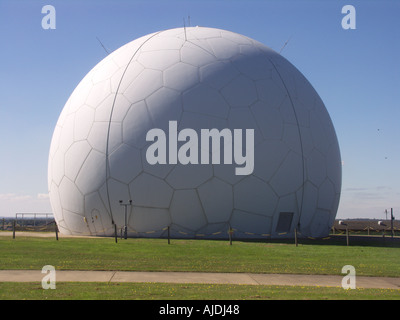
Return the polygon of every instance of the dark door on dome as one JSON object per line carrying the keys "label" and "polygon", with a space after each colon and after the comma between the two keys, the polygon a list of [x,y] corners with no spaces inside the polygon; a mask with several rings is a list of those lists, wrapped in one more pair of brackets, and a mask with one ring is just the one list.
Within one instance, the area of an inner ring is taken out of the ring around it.
{"label": "dark door on dome", "polygon": [[293,218],[294,214],[293,212],[280,212],[277,225],[275,231],[279,233],[288,232],[290,231]]}

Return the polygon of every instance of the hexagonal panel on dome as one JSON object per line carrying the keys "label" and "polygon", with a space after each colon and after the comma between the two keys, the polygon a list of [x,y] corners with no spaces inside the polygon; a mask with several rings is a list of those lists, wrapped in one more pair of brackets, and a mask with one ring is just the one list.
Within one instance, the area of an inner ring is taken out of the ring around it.
{"label": "hexagonal panel on dome", "polygon": [[143,100],[134,104],[132,104],[124,119],[122,124],[122,128],[123,142],[133,147],[142,148],[146,143],[146,135],[148,131],[154,127],[153,123],[148,111],[146,103]]}
{"label": "hexagonal panel on dome", "polygon": [[80,169],[81,169],[82,165],[85,161],[86,158],[89,154],[91,150],[91,146],[89,144],[86,140],[82,140],[74,143],[68,150],[65,154],[65,174],[70,180],[74,181],[76,178]]}
{"label": "hexagonal panel on dome", "polygon": [[187,229],[194,231],[205,226],[207,223],[200,201],[197,194],[195,190],[176,190],[173,196],[170,208],[171,217],[174,224],[177,224]]}
{"label": "hexagonal panel on dome", "polygon": [[330,213],[327,211],[319,209],[318,208],[312,218],[312,220],[309,226],[308,227],[310,231],[310,236],[315,237],[320,237],[325,235],[330,230],[332,221],[331,221],[330,217]]}
{"label": "hexagonal panel on dome", "polygon": [[112,108],[114,101],[115,97],[116,96],[111,94],[108,96],[96,107],[95,112],[95,116],[94,120],[97,121],[102,121],[106,122],[110,121],[110,119],[112,112]]}
{"label": "hexagonal panel on dome", "polygon": [[118,95],[113,94],[108,96],[104,101],[100,103],[95,112],[95,121],[100,121],[109,122],[110,120],[114,122],[117,121],[122,121],[126,115],[127,111],[128,111],[131,104],[127,98],[121,94],[116,94]]}
{"label": "hexagonal panel on dome", "polygon": [[[127,66],[121,67],[117,72],[113,74],[110,80],[111,84],[111,88],[112,92],[123,93],[131,84],[145,69],[143,65],[138,62],[134,60],[127,60],[126,62]],[[128,64],[129,61],[129,66]]]}
{"label": "hexagonal panel on dome", "polygon": [[239,210],[234,210],[232,216],[230,223],[231,227],[234,229],[234,235],[238,237],[251,237],[253,236],[259,238],[262,236],[269,235],[271,234],[271,228],[272,224],[271,217],[246,212]]}
{"label": "hexagonal panel on dome", "polygon": [[218,60],[222,60],[229,59],[235,56],[239,53],[239,48],[237,44],[230,40],[225,38],[208,38],[207,41],[210,45],[212,49],[214,54]]}
{"label": "hexagonal panel on dome", "polygon": [[163,71],[164,83],[165,87],[177,90],[181,92],[186,90],[199,82],[199,75],[198,68],[194,66],[181,62],[175,64],[168,68]]}
{"label": "hexagonal panel on dome", "polygon": [[[89,154],[85,159],[75,181],[75,184],[82,194],[87,194],[97,190],[103,183],[106,177],[105,175],[106,165],[106,159],[105,155],[93,149],[92,149]],[[100,176],[98,172],[104,173]],[[97,170],[93,170],[94,167]]]}
{"label": "hexagonal panel on dome", "polygon": [[78,189],[74,182],[69,179],[64,177],[61,182],[59,187],[60,203],[62,208],[71,212],[78,213],[78,214],[83,212],[84,205],[83,200],[83,195]]}
{"label": "hexagonal panel on dome", "polygon": [[[167,30],[160,33],[158,37],[157,36],[157,41],[147,41],[141,46],[140,50],[141,52],[154,51],[176,50],[180,50],[184,44],[185,40],[176,37],[176,32],[174,35],[172,31]],[[178,29],[178,33],[181,33],[183,31],[179,30]]]}
{"label": "hexagonal panel on dome", "polygon": [[109,131],[107,139],[107,154],[111,154],[115,150],[121,145],[123,144],[122,129],[122,123],[118,122],[111,122],[111,123],[109,127]]}
{"label": "hexagonal panel on dome", "polygon": [[[283,142],[279,140],[265,140],[257,146],[257,157],[255,157],[254,170],[253,176],[254,175],[266,182],[269,182],[272,177],[278,170],[278,169],[286,158],[286,156],[290,150],[287,145]],[[268,165],[264,165],[267,161]],[[275,152],[271,152],[272,149]]]}
{"label": "hexagonal panel on dome", "polygon": [[253,176],[247,176],[239,182],[235,184],[233,189],[234,195],[234,208],[242,211],[254,213],[267,216],[271,216],[275,208],[278,198],[276,194],[268,184],[261,180]]}
{"label": "hexagonal panel on dome", "polygon": [[[59,190],[58,186],[53,182],[55,181],[51,181],[49,185],[49,196],[53,212],[58,212],[56,213],[62,212],[62,209],[60,197]],[[58,216],[55,216],[56,221],[61,220],[62,217]]]}
{"label": "hexagonal panel on dome", "polygon": [[220,130],[227,128],[227,120],[222,118],[218,117],[209,116],[205,114],[199,114],[192,112],[184,111],[181,116],[181,120],[178,124],[178,129],[179,131],[185,128],[189,128],[195,130],[201,138],[201,129],[212,129],[214,128]]}
{"label": "hexagonal panel on dome", "polygon": [[191,27],[185,29],[188,40],[200,39],[219,38],[221,38],[222,37],[221,30],[213,28],[207,27],[201,27],[195,26],[197,27]]}
{"label": "hexagonal panel on dome", "polygon": [[322,184],[319,189],[318,192],[318,208],[322,209],[331,210],[334,206],[334,202],[336,199],[336,193],[334,187],[332,183],[329,179],[326,179]]}
{"label": "hexagonal panel on dome", "polygon": [[273,189],[279,196],[283,196],[288,194],[294,192],[302,186],[303,182],[303,165],[302,158],[298,154],[291,151],[286,156],[284,160],[279,168],[269,182],[270,185]]}
{"label": "hexagonal panel on dome", "polygon": [[341,168],[340,166],[338,171],[335,164],[340,163],[341,163],[340,154],[340,152],[337,144],[333,144],[330,148],[326,156],[326,161],[327,175],[334,185],[336,193],[340,194],[341,186]]}
{"label": "hexagonal panel on dome", "polygon": [[230,110],[228,118],[228,124],[229,128],[238,129],[242,129],[242,143],[243,147],[245,146],[246,136],[246,130],[249,129],[254,130],[254,144],[256,145],[262,142],[263,137],[259,129],[254,116],[252,112],[249,108],[235,108]]}
{"label": "hexagonal panel on dome", "polygon": [[148,111],[153,124],[155,128],[160,128],[167,132],[168,130],[169,121],[178,121],[180,120],[183,108],[182,103],[182,98],[180,92],[166,87],[163,87],[158,90],[152,94],[145,100]]}
{"label": "hexagonal panel on dome", "polygon": [[110,176],[119,181],[126,183],[130,182],[141,173],[142,169],[141,155],[140,150],[125,144],[123,144],[114,151],[109,155],[109,160]]}
{"label": "hexagonal panel on dome", "polygon": [[302,200],[302,203],[300,204],[302,211],[300,218],[300,224],[306,226],[310,223],[312,218],[315,213],[317,208],[318,198],[318,188],[308,181],[306,181],[302,190],[298,191],[297,197]]}
{"label": "hexagonal panel on dome", "polygon": [[326,164],[326,160],[325,158],[318,150],[314,149],[308,156],[306,160],[306,163],[308,171],[308,178],[314,185],[319,186],[320,186],[327,176]]}
{"label": "hexagonal panel on dome", "polygon": [[234,66],[244,75],[248,77],[253,80],[268,79],[270,75],[270,70],[273,69],[273,65],[270,62],[265,55],[260,52],[255,48],[251,46],[247,46],[247,48],[252,48],[245,51],[245,55],[238,55],[231,60]]}
{"label": "hexagonal panel on dome", "polygon": [[110,80],[106,79],[93,85],[87,97],[86,96],[85,104],[94,108],[95,108],[111,93],[111,89]]}
{"label": "hexagonal panel on dome", "polygon": [[130,229],[140,232],[146,233],[152,236],[159,236],[165,232],[165,228],[171,224],[171,220],[169,212],[167,209],[154,208],[140,207],[134,206],[132,214],[128,223]]}
{"label": "hexagonal panel on dome", "polygon": [[89,133],[89,135],[87,139],[88,143],[90,144],[92,148],[104,154],[106,154],[107,150],[107,141],[109,124],[108,122],[104,122],[100,121],[102,122],[94,122]]}
{"label": "hexagonal panel on dome", "polygon": [[207,218],[208,223],[216,223],[227,222],[232,212],[233,206],[233,193],[231,185],[217,178],[213,177],[213,178],[207,181],[199,187],[197,189],[203,209]]}
{"label": "hexagonal panel on dome", "polygon": [[323,125],[320,121],[315,113],[310,113],[310,126],[312,129],[311,133],[315,148],[324,155],[328,153],[330,144],[328,142],[326,130],[324,129]]}
{"label": "hexagonal panel on dome", "polygon": [[283,120],[285,124],[289,124],[307,126],[309,125],[309,121],[308,114],[307,110],[299,110],[299,108],[296,108],[296,112],[294,111],[295,109],[290,98],[287,95],[279,106],[279,111]]}
{"label": "hexagonal panel on dome", "polygon": [[89,133],[93,123],[95,113],[93,109],[85,105],[84,104],[76,113],[76,115],[74,129],[74,141],[77,141],[87,139]]}
{"label": "hexagonal panel on dome", "polygon": [[239,76],[235,78],[231,81],[225,86],[221,89],[221,93],[227,102],[231,107],[247,107],[254,103],[257,99],[257,93],[255,85],[253,81],[247,77],[243,75],[239,75]]}
{"label": "hexagonal panel on dome", "polygon": [[255,82],[257,92],[257,96],[260,101],[264,102],[264,105],[270,108],[279,108],[282,103],[287,96],[287,91],[281,83],[280,79],[275,80],[275,82],[272,78],[263,79],[257,80]]}
{"label": "hexagonal panel on dome", "polygon": [[262,134],[265,139],[281,139],[283,134],[284,127],[283,126],[283,120],[279,110],[269,107],[262,102],[259,101],[251,106],[251,110],[254,115],[257,124]]}
{"label": "hexagonal panel on dome", "polygon": [[165,181],[175,189],[183,189],[194,188],[200,185],[212,177],[213,173],[213,169],[211,164],[208,165],[204,164],[186,164],[188,165],[177,164],[171,171],[165,179]]}
{"label": "hexagonal panel on dome", "polygon": [[182,97],[183,101],[183,109],[187,111],[194,112],[206,115],[217,117],[226,118],[228,114],[229,109],[229,105],[225,101],[218,91],[206,85],[201,83],[190,89],[184,92]]}
{"label": "hexagonal panel on dome", "polygon": [[173,189],[163,180],[146,173],[142,173],[130,183],[129,187],[132,201],[135,206],[147,207],[164,208],[168,208],[170,205],[173,192]]}
{"label": "hexagonal panel on dome", "polygon": [[163,50],[147,51],[144,53],[138,53],[137,61],[141,63],[144,67],[149,69],[164,70],[180,61],[180,54],[179,50],[172,50]]}
{"label": "hexagonal panel on dome", "polygon": [[205,65],[200,68],[200,78],[201,82],[205,83],[210,86],[218,90],[222,88],[239,75],[239,73],[237,69],[233,67],[232,63],[229,61],[218,61],[218,60]]}
{"label": "hexagonal panel on dome", "polygon": [[[191,39],[191,40],[186,42],[183,46],[180,51],[181,61],[195,67],[200,67],[208,64],[215,61],[215,57],[210,46],[204,41],[199,40],[195,39]],[[208,47],[207,49],[203,46],[205,43]],[[197,43],[200,41],[202,43]]]}
{"label": "hexagonal panel on dome", "polygon": [[83,216],[74,212],[64,209],[62,210],[63,220],[63,224],[70,233],[70,234],[79,235],[83,235],[88,234],[86,225],[84,222]]}
{"label": "hexagonal panel on dome", "polygon": [[135,103],[145,99],[153,93],[163,86],[163,78],[162,71],[151,69],[144,69],[130,84],[123,92],[124,95],[131,103]]}
{"label": "hexagonal panel on dome", "polygon": [[67,149],[71,146],[74,141],[74,129],[75,117],[75,113],[73,113],[65,117],[64,122],[61,128],[61,131],[58,142],[57,150],[61,152],[66,152]]}
{"label": "hexagonal panel on dome", "polygon": [[57,185],[59,185],[65,174],[65,153],[58,149],[54,156],[51,160],[51,164],[49,167],[49,174],[51,177],[50,182],[54,182]]}

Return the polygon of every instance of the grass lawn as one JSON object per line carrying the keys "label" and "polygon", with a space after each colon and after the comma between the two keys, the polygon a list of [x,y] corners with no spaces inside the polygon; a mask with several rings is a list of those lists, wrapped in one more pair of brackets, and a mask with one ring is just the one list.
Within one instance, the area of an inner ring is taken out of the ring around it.
{"label": "grass lawn", "polygon": [[280,286],[242,285],[196,284],[137,283],[102,283],[62,282],[56,284],[56,290],[43,290],[40,283],[0,283],[0,300],[20,300],[24,299],[33,300],[59,300],[73,299],[78,300],[136,300],[255,300],[339,300],[343,299],[376,300],[400,300],[400,290],[384,289],[363,289],[345,290],[339,287]]}
{"label": "grass lawn", "polygon": [[[204,240],[172,240],[170,245],[163,239],[135,239],[119,240],[116,244],[113,238],[60,238],[59,242],[52,238],[26,237],[19,236],[15,239],[7,236],[0,236],[0,269],[31,269],[40,270],[45,265],[51,265],[60,270],[174,271],[276,273],[313,274],[329,274],[342,275],[341,270],[344,265],[352,265],[360,276],[381,276],[400,277],[400,241],[380,240],[365,243],[361,241],[347,247],[342,239],[311,241],[302,240],[298,247],[291,242],[266,242],[234,241],[231,247],[228,241]],[[0,300],[17,299],[166,299],[174,300],[187,299],[208,299],[213,300],[248,299],[252,300],[263,299],[364,299],[400,299],[400,290],[367,289],[345,290],[339,287],[266,286],[244,285],[175,284],[155,283],[91,283],[57,282],[57,290],[43,290],[40,283],[0,283]]]}
{"label": "grass lawn", "polygon": [[312,244],[301,244],[297,247],[291,243],[234,241],[231,247],[228,241],[198,240],[172,240],[170,245],[163,239],[134,239],[120,240],[116,244],[112,238],[61,238],[58,242],[53,238],[21,237],[16,238],[1,236],[0,241],[0,269],[40,269],[45,265],[52,265],[58,270],[106,270],[137,271],[179,271],[224,272],[277,273],[320,274],[332,274],[341,275],[341,270],[344,265],[351,265],[355,267],[357,275],[370,276],[383,276],[400,277],[400,248],[393,245],[388,241],[388,246],[373,246],[355,245],[347,247],[343,243],[327,242],[312,242]]}

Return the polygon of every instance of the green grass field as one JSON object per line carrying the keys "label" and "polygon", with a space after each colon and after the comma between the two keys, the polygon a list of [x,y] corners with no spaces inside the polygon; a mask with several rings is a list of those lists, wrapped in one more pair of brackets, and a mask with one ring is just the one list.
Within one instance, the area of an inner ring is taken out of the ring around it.
{"label": "green grass field", "polygon": [[[303,240],[297,248],[292,242],[258,242],[234,241],[231,247],[228,241],[204,240],[172,240],[170,245],[165,239],[134,239],[120,240],[116,244],[113,238],[61,238],[58,242],[53,238],[23,237],[15,238],[3,236],[0,239],[0,269],[40,269],[45,265],[52,265],[58,270],[185,271],[220,272],[279,273],[314,274],[327,274],[342,275],[341,270],[344,265],[353,265],[360,276],[383,276],[400,277],[400,250],[398,242],[387,241],[359,242],[347,247],[342,239],[310,242]],[[41,299],[46,294],[51,299],[100,298],[135,299],[313,299],[400,299],[400,290],[378,290],[360,289],[347,291],[341,288],[328,288],[214,285],[211,291],[204,285],[140,284],[58,283],[57,290],[42,290],[40,284],[18,283],[1,283],[0,288],[0,299],[11,299],[19,290],[10,290],[15,287],[24,287],[23,294],[15,299]],[[124,295],[128,292],[137,294]],[[122,293],[117,292],[125,287]]]}
{"label": "green grass field", "polygon": [[170,246],[165,239],[134,239],[120,240],[116,244],[112,238],[64,238],[57,241],[53,238],[18,237],[14,240],[10,237],[0,237],[0,269],[40,269],[45,265],[52,265],[59,270],[114,270],[137,271],[181,271],[226,272],[281,273],[314,274],[333,274],[340,275],[342,267],[349,264],[354,266],[358,275],[373,276],[385,276],[400,277],[400,248],[393,246],[375,246],[355,245],[347,247],[337,242],[314,242],[314,244],[301,244],[297,247],[291,243],[277,242],[253,242],[235,241],[231,247],[228,241],[198,240],[172,240]]}
{"label": "green grass field", "polygon": [[0,283],[0,300],[38,300],[60,300],[67,299],[90,300],[179,300],[291,300],[372,300],[400,300],[400,290],[388,289],[363,289],[345,290],[339,287],[282,286],[244,285],[200,284],[178,284],[156,283],[97,283],[69,282],[57,283],[55,290],[44,290],[39,283]]}

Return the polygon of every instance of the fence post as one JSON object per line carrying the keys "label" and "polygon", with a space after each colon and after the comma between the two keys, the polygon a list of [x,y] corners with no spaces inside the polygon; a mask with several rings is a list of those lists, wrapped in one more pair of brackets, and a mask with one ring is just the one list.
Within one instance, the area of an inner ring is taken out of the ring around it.
{"label": "fence post", "polygon": [[16,224],[14,219],[12,223],[13,235],[13,239],[15,239],[15,232]]}
{"label": "fence post", "polygon": [[58,227],[56,223],[55,224],[55,229],[56,239],[58,242]]}
{"label": "fence post", "polygon": [[168,226],[167,229],[168,240],[168,244],[170,244],[170,226]]}
{"label": "fence post", "polygon": [[118,243],[117,228],[116,224],[114,224],[114,228],[115,238],[115,243]]}
{"label": "fence post", "polygon": [[230,245],[232,245],[232,240],[233,230],[231,226],[229,226],[229,232],[228,230],[229,238]]}
{"label": "fence post", "polygon": [[297,231],[297,228],[294,229],[295,237],[295,245],[297,248],[298,244]]}

